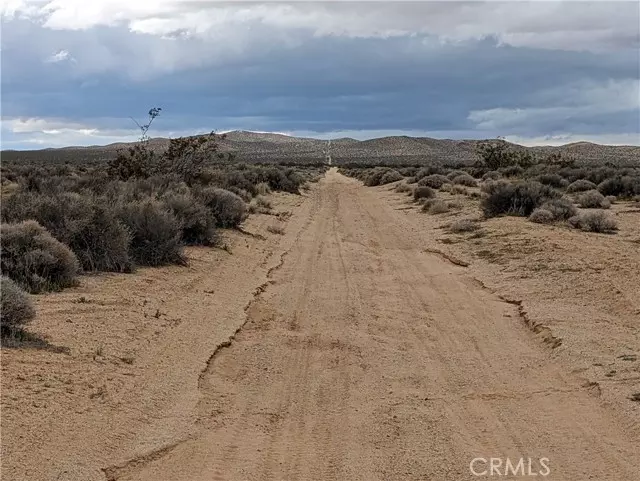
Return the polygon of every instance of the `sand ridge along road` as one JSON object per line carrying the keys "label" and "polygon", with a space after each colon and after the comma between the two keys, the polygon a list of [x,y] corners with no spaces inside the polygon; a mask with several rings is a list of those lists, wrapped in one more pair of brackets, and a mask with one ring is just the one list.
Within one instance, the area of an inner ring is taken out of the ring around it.
{"label": "sand ridge along road", "polygon": [[544,479],[575,481],[586,479],[636,481],[640,472],[639,444],[623,421],[607,410],[581,381],[550,360],[548,348],[525,327],[514,306],[503,302],[468,276],[464,269],[424,250],[418,231],[371,190],[331,169],[312,192],[307,224],[271,276],[271,282],[248,308],[248,320],[230,345],[219,350],[201,376],[197,421],[199,434],[163,450],[105,470],[107,479],[123,481],[300,480],[432,480],[457,481],[475,478],[468,467],[473,458],[534,459],[533,470],[540,470],[539,458],[547,458],[551,473]]}

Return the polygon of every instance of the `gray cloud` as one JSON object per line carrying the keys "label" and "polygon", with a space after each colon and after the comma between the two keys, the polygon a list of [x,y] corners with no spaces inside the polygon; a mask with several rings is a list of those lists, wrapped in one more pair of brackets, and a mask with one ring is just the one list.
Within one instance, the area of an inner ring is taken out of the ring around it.
{"label": "gray cloud", "polygon": [[[214,128],[309,132],[322,136],[330,132],[441,132],[445,136],[501,134],[532,138],[575,135],[626,136],[638,132],[638,83],[640,64],[637,53],[639,5],[635,2],[549,3],[370,3],[222,4],[214,2],[180,2],[165,0],[154,6],[98,1],[90,14],[72,16],[66,0],[44,10],[34,7],[4,14],[2,41],[3,138],[15,143],[34,140],[52,143],[55,136],[85,143],[124,135],[131,123],[127,116],[145,113],[150,106],[161,105],[166,113],[158,124],[165,133]],[[74,127],[54,133],[14,131],[18,119],[30,118],[66,123]]]}

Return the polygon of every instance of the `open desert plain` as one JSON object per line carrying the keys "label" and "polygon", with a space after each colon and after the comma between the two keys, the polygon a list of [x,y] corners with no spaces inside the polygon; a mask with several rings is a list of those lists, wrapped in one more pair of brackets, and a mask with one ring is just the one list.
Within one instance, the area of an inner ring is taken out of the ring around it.
{"label": "open desert plain", "polygon": [[0,481],[640,481],[640,4],[637,0],[449,1],[0,0]]}
{"label": "open desert plain", "polygon": [[[64,291],[34,294],[36,316],[22,332],[6,340],[2,352],[2,479],[83,481],[336,480],[464,480],[490,468],[491,458],[513,463],[511,479],[525,479],[535,473],[552,480],[635,480],[640,472],[640,204],[632,199],[605,198],[597,209],[580,209],[585,193],[572,194],[566,180],[536,200],[572,210],[570,219],[539,222],[514,211],[499,215],[487,214],[487,203],[502,189],[527,182],[540,190],[544,184],[492,174],[433,167],[313,168],[295,194],[262,187],[235,229],[217,229],[215,245],[187,246],[178,265],[136,268],[134,273],[102,272],[83,275]],[[584,217],[598,211],[616,226],[601,234],[584,227]],[[7,183],[3,214],[9,219],[24,191]],[[519,201],[512,192],[508,209]]]}

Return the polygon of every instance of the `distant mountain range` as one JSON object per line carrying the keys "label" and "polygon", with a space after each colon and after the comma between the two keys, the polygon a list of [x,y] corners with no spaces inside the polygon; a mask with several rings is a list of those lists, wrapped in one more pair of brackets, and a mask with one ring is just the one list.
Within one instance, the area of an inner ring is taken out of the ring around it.
{"label": "distant mountain range", "polygon": [[[333,164],[337,165],[350,163],[393,164],[426,164],[436,161],[446,164],[471,163],[477,161],[476,148],[479,141],[439,139],[424,137],[392,136],[360,141],[350,138],[331,139],[330,153]],[[249,162],[293,162],[308,163],[323,162],[329,141],[268,133],[260,133],[244,131],[228,132],[220,142],[221,152],[233,152],[237,159]],[[528,147],[512,144],[513,148],[523,149],[542,156],[560,152],[573,158],[579,163],[613,163],[617,165],[640,165],[640,146],[612,146],[583,142],[579,142],[556,147]],[[118,143],[105,146],[73,147],[32,151],[2,151],[3,159],[76,160],[106,160],[115,156],[118,150],[132,144]],[[163,150],[168,144],[169,140],[165,138],[154,138],[148,142],[153,150]]]}

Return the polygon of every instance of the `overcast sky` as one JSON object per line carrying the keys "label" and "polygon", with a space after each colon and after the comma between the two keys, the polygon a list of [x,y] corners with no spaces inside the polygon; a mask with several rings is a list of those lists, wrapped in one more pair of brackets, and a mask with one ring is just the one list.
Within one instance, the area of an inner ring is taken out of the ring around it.
{"label": "overcast sky", "polygon": [[349,136],[361,139],[394,134],[425,135],[442,138],[483,138],[501,136],[525,144],[559,144],[583,140],[606,143],[640,144],[640,2],[366,2],[228,3],[193,0],[0,0],[2,23],[2,148],[23,148],[101,144],[136,138],[136,128],[129,115],[143,121],[150,107],[164,108],[151,130],[152,136],[175,136],[207,131],[250,130],[276,132],[325,138]]}

